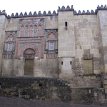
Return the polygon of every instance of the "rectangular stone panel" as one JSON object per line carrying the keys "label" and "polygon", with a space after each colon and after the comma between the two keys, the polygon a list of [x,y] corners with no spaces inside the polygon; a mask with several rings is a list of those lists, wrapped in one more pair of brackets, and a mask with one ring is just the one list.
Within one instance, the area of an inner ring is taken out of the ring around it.
{"label": "rectangular stone panel", "polygon": [[93,61],[91,60],[83,60],[83,65],[84,73],[87,74],[92,74],[93,72]]}

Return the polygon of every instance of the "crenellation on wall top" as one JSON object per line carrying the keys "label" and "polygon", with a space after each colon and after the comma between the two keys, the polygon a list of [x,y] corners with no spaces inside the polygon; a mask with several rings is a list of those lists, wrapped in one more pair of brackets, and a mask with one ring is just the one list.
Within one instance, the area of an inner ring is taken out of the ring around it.
{"label": "crenellation on wall top", "polygon": [[84,11],[79,10],[78,13],[75,9],[73,13],[75,14],[73,15],[95,15],[96,14],[94,10],[89,11],[88,9],[87,11],[83,10]]}
{"label": "crenellation on wall top", "polygon": [[[24,14],[25,18],[27,16],[27,12],[25,12]],[[17,17],[18,17],[18,16],[17,15]]]}
{"label": "crenellation on wall top", "polygon": [[107,10],[107,5],[102,5],[100,6],[98,5],[96,10],[95,11],[96,15],[97,14],[99,10]]}
{"label": "crenellation on wall top", "polygon": [[1,11],[0,10],[0,15],[4,15],[8,18],[15,18],[30,17],[34,17],[49,16],[57,16],[59,12],[61,12],[72,11],[74,15],[96,15],[97,14],[99,10],[107,10],[107,5],[102,5],[100,6],[98,5],[96,10],[95,11],[93,10],[89,11],[88,9],[87,11],[83,10],[84,11],[79,10],[78,13],[75,9],[74,11],[73,5],[69,6],[64,7],[66,6],[58,7],[57,13],[54,9],[53,13],[51,13],[51,11],[46,12],[45,10],[43,13],[40,11],[37,13],[36,10],[33,14],[31,11],[28,13],[27,12],[23,13],[21,11],[20,15],[19,13],[14,14],[13,12],[11,15],[11,16],[6,14],[5,10]]}
{"label": "crenellation on wall top", "polygon": [[64,12],[69,11],[73,11],[74,15],[93,15],[98,14],[96,13],[100,10],[107,10],[107,5],[102,5],[100,6],[98,5],[96,10],[95,11],[93,10],[89,11],[88,9],[87,11],[83,10],[84,11],[79,10],[77,13],[76,9],[75,11],[72,4],[70,9],[70,6],[64,7],[66,6],[58,7],[58,12]]}
{"label": "crenellation on wall top", "polygon": [[72,4],[70,8],[70,6],[64,7],[66,6],[58,7],[58,12],[69,11],[74,11],[73,5]]}
{"label": "crenellation on wall top", "polygon": [[[37,16],[37,12],[35,11],[33,14],[33,16]],[[27,13],[26,11],[26,15],[27,17]]]}
{"label": "crenellation on wall top", "polygon": [[99,6],[98,4],[97,9],[98,10],[107,10],[107,5],[103,5]]}
{"label": "crenellation on wall top", "polygon": [[12,12],[11,17],[14,17],[14,13],[13,14]]}
{"label": "crenellation on wall top", "polygon": [[5,10],[3,10],[1,11],[0,9],[0,15],[5,15],[7,18],[7,14]]}
{"label": "crenellation on wall top", "polygon": [[19,16],[22,17],[23,17],[23,13],[21,12]]}
{"label": "crenellation on wall top", "polygon": [[30,10],[29,15],[30,16],[32,16],[32,12]]}
{"label": "crenellation on wall top", "polygon": [[33,14],[31,11],[28,13],[27,12],[23,13],[21,12],[20,14],[16,13],[15,16],[13,12],[11,15],[11,18],[16,18],[29,17],[34,17],[47,16],[56,16],[57,14],[58,13],[54,10],[52,14],[51,11],[46,12],[45,10],[43,13],[40,11],[39,10],[37,14],[36,10]]}
{"label": "crenellation on wall top", "polygon": [[17,14],[16,12],[15,17],[18,17],[18,13]]}

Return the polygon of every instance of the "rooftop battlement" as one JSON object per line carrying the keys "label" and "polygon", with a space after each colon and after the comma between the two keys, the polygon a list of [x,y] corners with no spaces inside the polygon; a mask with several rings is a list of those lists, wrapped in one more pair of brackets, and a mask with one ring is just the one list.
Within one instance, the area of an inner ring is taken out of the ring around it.
{"label": "rooftop battlement", "polygon": [[53,12],[49,11],[48,12],[44,11],[43,10],[43,14],[40,10],[37,14],[36,10],[33,14],[31,11],[28,13],[27,12],[23,13],[22,12],[20,13],[14,13],[16,14],[12,13],[11,15],[6,15],[8,14],[4,11],[6,10],[0,11],[0,15],[4,15],[8,18],[15,18],[30,17],[36,17],[51,16],[57,16],[59,12],[73,11],[73,14],[76,15],[96,15],[99,10],[107,10],[107,5],[102,5],[100,6],[98,5],[96,10],[90,10],[92,11],[86,10],[88,11],[82,10],[84,11],[79,10],[77,13],[76,9],[75,11],[72,4],[71,6],[64,7],[66,6],[58,7],[57,13],[55,10]]}
{"label": "rooftop battlement", "polygon": [[97,13],[93,10],[89,11],[88,9],[87,11],[83,10],[84,11],[79,10],[78,12],[76,11],[73,12],[75,16],[76,15],[95,15]]}
{"label": "rooftop battlement", "polygon": [[5,10],[3,10],[1,11],[0,9],[0,15],[6,15],[7,17],[7,14]]}
{"label": "rooftop battlement", "polygon": [[99,6],[98,4],[97,9],[98,10],[107,10],[107,5],[103,5]]}
{"label": "rooftop battlement", "polygon": [[72,4],[70,8],[70,6],[64,7],[66,6],[58,7],[58,12],[63,11],[74,11],[73,5]]}
{"label": "rooftop battlement", "polygon": [[54,10],[52,14],[51,11],[47,11],[49,12],[47,14],[45,10],[43,13],[40,11],[37,13],[36,10],[33,14],[31,11],[28,13],[27,12],[23,13],[21,12],[20,14],[16,13],[17,14],[12,13],[11,16],[7,16],[10,18],[15,18],[28,17],[34,17],[47,16],[56,16],[57,14],[58,13]]}

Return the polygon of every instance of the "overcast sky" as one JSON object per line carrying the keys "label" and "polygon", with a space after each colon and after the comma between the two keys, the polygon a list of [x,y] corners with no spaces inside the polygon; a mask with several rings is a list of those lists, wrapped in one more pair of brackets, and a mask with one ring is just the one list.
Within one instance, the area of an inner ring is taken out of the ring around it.
{"label": "overcast sky", "polygon": [[33,11],[31,12],[38,11],[36,12],[41,11],[43,12],[44,10],[46,11],[50,10],[51,11],[56,10],[57,12],[58,6],[64,6],[62,5],[66,6],[69,5],[69,6],[73,5],[75,10],[91,10],[91,9],[95,10],[97,7],[97,5],[104,5],[106,4],[107,6],[107,0],[0,0],[0,10],[6,10],[7,14],[16,13],[16,12],[21,13],[19,12],[23,12],[27,11],[25,12]]}

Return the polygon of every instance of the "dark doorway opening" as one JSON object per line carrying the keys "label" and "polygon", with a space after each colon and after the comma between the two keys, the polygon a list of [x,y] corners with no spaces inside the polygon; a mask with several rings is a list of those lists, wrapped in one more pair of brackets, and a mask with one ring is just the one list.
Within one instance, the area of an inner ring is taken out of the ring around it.
{"label": "dark doorway opening", "polygon": [[33,49],[29,48],[30,49],[26,49],[24,52],[25,63],[24,64],[24,75],[29,76],[33,76],[34,66],[34,61],[35,51]]}
{"label": "dark doorway opening", "polygon": [[24,75],[33,76],[33,73],[34,61],[33,59],[25,59],[25,63],[24,66],[25,64],[24,69]]}

